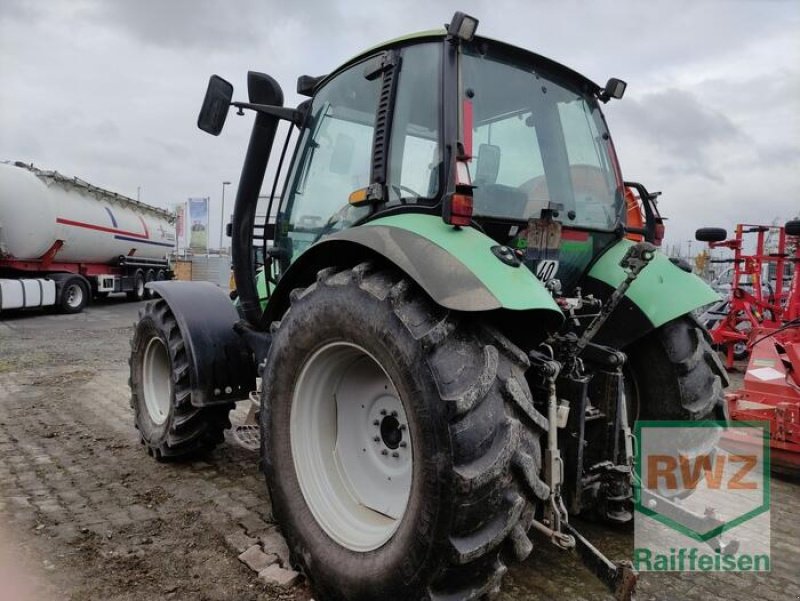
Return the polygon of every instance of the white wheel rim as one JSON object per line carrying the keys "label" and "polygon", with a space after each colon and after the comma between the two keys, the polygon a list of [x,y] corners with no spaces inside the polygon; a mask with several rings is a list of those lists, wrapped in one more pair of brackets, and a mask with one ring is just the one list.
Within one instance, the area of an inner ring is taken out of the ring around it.
{"label": "white wheel rim", "polygon": [[293,395],[290,420],[290,436],[294,467],[304,499],[318,524],[334,541],[353,551],[365,552],[377,549],[388,541],[399,527],[406,509],[411,490],[413,455],[407,417],[394,384],[374,356],[358,345],[336,341],[319,349],[306,361],[297,380]]}
{"label": "white wheel rim", "polygon": [[74,308],[78,307],[82,304],[83,300],[83,290],[81,286],[77,284],[72,284],[67,288],[66,295],[67,295],[66,302],[70,308]]}
{"label": "white wheel rim", "polygon": [[136,287],[136,291],[138,296],[142,296],[144,292],[144,288],[145,284],[142,278],[137,278]]}
{"label": "white wheel rim", "polygon": [[167,419],[171,403],[172,389],[170,360],[166,347],[159,337],[152,337],[148,343],[144,353],[142,373],[143,393],[146,409],[151,420],[157,425],[163,424]]}

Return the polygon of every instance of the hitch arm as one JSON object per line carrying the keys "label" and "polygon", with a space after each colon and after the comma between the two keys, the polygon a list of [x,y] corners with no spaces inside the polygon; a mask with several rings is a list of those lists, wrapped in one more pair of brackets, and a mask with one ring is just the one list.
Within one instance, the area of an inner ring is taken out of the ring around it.
{"label": "hitch arm", "polygon": [[587,346],[617,307],[622,300],[628,289],[642,271],[654,258],[657,248],[648,242],[641,242],[630,247],[619,264],[626,273],[626,277],[614,291],[609,299],[602,307],[598,316],[588,326],[576,344],[576,356],[581,355]]}
{"label": "hitch arm", "polygon": [[566,529],[575,540],[575,548],[584,565],[601,580],[605,583],[615,596],[616,601],[633,601],[635,589],[638,578],[638,574],[633,568],[632,564],[628,561],[612,562],[595,547],[569,523],[565,523],[561,526]]}

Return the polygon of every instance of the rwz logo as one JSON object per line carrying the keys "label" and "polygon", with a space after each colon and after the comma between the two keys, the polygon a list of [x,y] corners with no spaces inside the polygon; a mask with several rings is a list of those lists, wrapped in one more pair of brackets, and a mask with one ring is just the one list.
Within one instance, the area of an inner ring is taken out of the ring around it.
{"label": "rwz logo", "polygon": [[636,449],[634,479],[634,568],[648,571],[770,571],[770,512],[769,432],[768,423],[725,422],[637,421],[635,425]]}
{"label": "rwz logo", "polygon": [[[695,490],[702,481],[708,489],[719,489],[723,487],[733,490],[754,490],[758,488],[759,483],[753,480],[746,480],[747,476],[756,468],[759,458],[755,455],[727,454],[701,454],[695,457],[653,454],[647,457],[647,481],[645,486],[649,489],[658,490],[662,484],[664,489],[679,490]],[[728,469],[729,476],[726,481],[726,464],[738,466],[732,474]]]}

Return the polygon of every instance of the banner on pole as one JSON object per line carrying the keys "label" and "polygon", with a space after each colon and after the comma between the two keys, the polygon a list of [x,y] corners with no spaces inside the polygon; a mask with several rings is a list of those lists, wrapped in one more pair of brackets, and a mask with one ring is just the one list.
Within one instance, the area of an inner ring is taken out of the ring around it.
{"label": "banner on pole", "polygon": [[185,245],[185,230],[186,206],[184,202],[175,206],[176,218],[176,237],[178,250]]}
{"label": "banner on pole", "polygon": [[206,252],[208,247],[208,210],[209,198],[189,198],[188,200],[190,229],[189,227],[189,247],[193,250]]}

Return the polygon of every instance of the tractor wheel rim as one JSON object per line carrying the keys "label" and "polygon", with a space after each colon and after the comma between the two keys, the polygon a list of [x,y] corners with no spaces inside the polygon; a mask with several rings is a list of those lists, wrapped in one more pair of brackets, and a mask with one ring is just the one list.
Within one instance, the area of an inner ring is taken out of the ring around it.
{"label": "tractor wheel rim", "polygon": [[165,345],[161,339],[153,336],[148,343],[144,352],[142,373],[143,394],[147,411],[150,418],[156,425],[162,425],[167,419],[170,410],[172,393],[171,370],[169,356]]}
{"label": "tractor wheel rim", "polygon": [[411,490],[413,455],[407,417],[402,401],[388,374],[373,355],[358,345],[345,342],[333,342],[319,349],[306,361],[297,380],[293,395],[290,422],[290,441],[295,471],[302,494],[317,523],[329,537],[347,549],[358,552],[372,551],[385,544],[397,530],[404,516]]}
{"label": "tractor wheel rim", "polygon": [[80,306],[83,301],[83,291],[80,285],[76,284],[72,284],[67,288],[66,295],[67,293],[66,301],[67,305],[71,308],[75,308]]}

